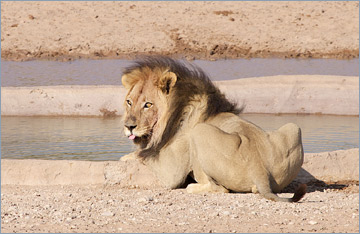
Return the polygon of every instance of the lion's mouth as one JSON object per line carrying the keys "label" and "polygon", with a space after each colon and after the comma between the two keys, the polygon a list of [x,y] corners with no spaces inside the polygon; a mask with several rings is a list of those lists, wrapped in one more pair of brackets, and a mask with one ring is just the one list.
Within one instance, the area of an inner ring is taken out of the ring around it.
{"label": "lion's mouth", "polygon": [[156,126],[157,122],[156,120],[151,129],[150,132],[146,133],[142,135],[134,134],[134,132],[132,131],[130,131],[128,136],[127,136],[129,140],[132,140],[134,144],[140,145],[140,148],[146,148],[146,147],[150,141],[153,134],[154,129]]}
{"label": "lion's mouth", "polygon": [[127,139],[133,140],[136,144],[136,141],[143,140],[149,140],[152,134],[152,132],[143,134],[144,135],[136,135],[131,132],[130,135],[126,136],[129,138]]}
{"label": "lion's mouth", "polygon": [[137,137],[136,136],[132,134],[127,137],[131,140],[133,140]]}

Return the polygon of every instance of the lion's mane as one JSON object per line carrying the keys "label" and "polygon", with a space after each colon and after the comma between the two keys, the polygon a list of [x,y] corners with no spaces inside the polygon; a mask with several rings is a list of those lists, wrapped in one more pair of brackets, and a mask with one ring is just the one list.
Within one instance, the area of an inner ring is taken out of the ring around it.
{"label": "lion's mane", "polygon": [[[200,68],[184,61],[174,60],[170,58],[161,56],[153,56],[149,57],[145,57],[134,62],[134,64],[126,68],[123,75],[129,74],[136,70],[141,72],[147,69],[154,71],[159,69],[165,71],[173,72],[177,76],[177,80],[171,91],[168,105],[169,107],[169,117],[160,139],[157,143],[145,148],[140,151],[139,156],[145,158],[157,155],[163,147],[167,145],[174,137],[181,127],[184,120],[184,109],[198,96],[206,97],[207,101],[206,111],[202,114],[204,117],[204,121],[210,117],[223,112],[228,112],[238,114],[242,111],[242,108],[238,108],[236,103],[230,102],[211,81],[207,74]],[[169,90],[163,90],[163,92],[169,92]]]}

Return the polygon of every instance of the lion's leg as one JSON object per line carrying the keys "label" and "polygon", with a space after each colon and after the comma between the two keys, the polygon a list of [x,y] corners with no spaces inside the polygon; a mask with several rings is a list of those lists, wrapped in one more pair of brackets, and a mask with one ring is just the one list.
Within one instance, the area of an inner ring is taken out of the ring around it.
{"label": "lion's leg", "polygon": [[276,193],[275,195],[271,189],[269,179],[267,176],[260,176],[260,179],[258,175],[254,177],[254,182],[256,185],[256,187],[253,187],[252,190],[253,193],[259,193],[265,198],[274,201],[289,201],[289,199],[277,197]]}
{"label": "lion's leg", "polygon": [[187,191],[191,193],[216,192],[226,193],[229,192],[218,180],[224,180],[220,177],[227,177],[226,174],[229,169],[229,165],[233,161],[233,157],[237,150],[241,141],[237,135],[231,134],[227,134],[218,128],[208,124],[199,124],[191,131],[190,153],[194,178],[199,184],[191,184],[187,187]]}
{"label": "lion's leg", "polygon": [[[227,193],[230,191],[228,190],[222,186],[215,183],[214,183],[213,179],[209,178],[207,174],[203,171],[199,162],[196,157],[191,158],[192,164],[193,178],[199,183],[195,183],[189,184],[186,188],[187,192],[190,193],[204,193],[208,192],[221,193]],[[194,155],[195,151],[192,151],[191,155],[195,156]]]}
{"label": "lion's leg", "polygon": [[295,179],[299,172],[303,163],[303,151],[301,137],[301,131],[299,127],[294,124],[290,123],[281,127],[276,131],[269,133],[269,139],[277,150],[273,155],[274,158],[272,160],[276,162],[268,168],[271,170],[271,174],[274,178],[276,182],[275,186],[271,187],[276,191],[280,191],[289,184]]}
{"label": "lion's leg", "polygon": [[178,188],[183,186],[188,176],[191,171],[190,161],[189,144],[189,136],[182,136],[177,138],[175,142],[166,147],[163,147],[160,152],[156,157],[148,157],[142,161],[146,166],[150,168],[165,187],[172,189]]}

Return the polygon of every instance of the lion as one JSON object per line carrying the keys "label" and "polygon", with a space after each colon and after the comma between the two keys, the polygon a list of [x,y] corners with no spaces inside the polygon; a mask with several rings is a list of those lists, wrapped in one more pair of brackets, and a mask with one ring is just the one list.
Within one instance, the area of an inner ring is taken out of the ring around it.
{"label": "lion", "polygon": [[276,195],[296,177],[303,163],[303,150],[300,127],[292,123],[287,124],[274,131],[266,132],[254,124],[239,117],[242,108],[237,107],[236,103],[230,102],[211,81],[202,69],[189,63],[162,56],[154,56],[141,59],[125,69],[122,78],[122,84],[126,88],[127,93],[124,103],[125,108],[123,118],[125,135],[139,147],[134,153],[121,159],[126,160],[134,156],[152,170],[160,181],[168,188],[173,189],[183,187],[189,176],[197,183],[189,183],[186,188],[187,192],[192,193],[218,192],[222,193],[233,192],[248,192],[259,193],[264,197],[273,201],[296,202],[300,200],[306,192],[306,184],[301,184],[295,192],[292,198],[283,198]]}

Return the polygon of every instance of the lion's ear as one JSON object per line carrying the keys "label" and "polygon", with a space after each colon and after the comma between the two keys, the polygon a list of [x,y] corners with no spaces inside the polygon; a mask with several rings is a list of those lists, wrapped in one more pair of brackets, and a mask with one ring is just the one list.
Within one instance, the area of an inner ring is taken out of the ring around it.
{"label": "lion's ear", "polygon": [[122,83],[124,87],[128,90],[131,88],[132,84],[132,82],[130,82],[131,78],[130,80],[128,75],[127,77],[126,73],[124,76],[123,74],[121,81],[122,79]]}
{"label": "lion's ear", "polygon": [[175,84],[177,80],[177,76],[172,72],[167,72],[160,78],[159,83],[159,87],[164,93],[169,94],[172,88]]}

